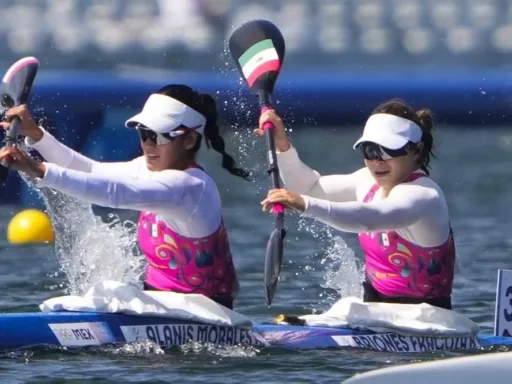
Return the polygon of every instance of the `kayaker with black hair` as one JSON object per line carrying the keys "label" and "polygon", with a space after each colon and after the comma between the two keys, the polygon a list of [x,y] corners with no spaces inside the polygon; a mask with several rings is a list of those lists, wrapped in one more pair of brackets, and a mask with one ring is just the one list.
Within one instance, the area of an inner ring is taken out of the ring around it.
{"label": "kayaker with black hair", "polygon": [[368,118],[361,137],[352,147],[361,151],[366,166],[351,174],[322,176],[301,161],[296,150],[288,141],[283,121],[273,109],[261,116],[259,128],[255,133],[263,135],[262,126],[268,122],[274,123],[278,163],[282,179],[287,189],[276,189],[269,191],[267,198],[262,201],[263,209],[267,210],[275,203],[280,203],[299,212],[304,216],[313,218],[342,231],[358,233],[360,244],[365,256],[364,302],[423,303],[450,309],[456,252],[447,203],[442,190],[429,176],[430,161],[433,154],[433,114],[428,110],[416,111],[400,100],[390,100],[377,107]]}
{"label": "kayaker with black hair", "polygon": [[149,96],[141,112],[126,121],[125,126],[139,132],[143,155],[131,161],[109,163],[97,162],[78,153],[59,142],[49,133],[36,125],[26,105],[6,111],[7,121],[0,124],[7,130],[11,120],[17,115],[22,121],[20,133],[25,136],[27,145],[37,150],[47,161],[42,163],[32,159],[16,147],[5,147],[0,150],[0,159],[10,159],[12,168],[40,179],[37,185],[50,188],[100,206],[141,211],[138,226],[138,243],[148,262],[144,285],[145,289],[204,294],[228,308],[233,308],[233,301],[237,295],[239,286],[221,210],[221,202],[216,183],[196,162],[196,155],[203,141],[222,155],[222,167],[233,175],[248,180],[249,172],[237,167],[235,161],[225,150],[225,143],[219,132],[216,104],[212,96],[198,93],[186,85],[167,85]]}

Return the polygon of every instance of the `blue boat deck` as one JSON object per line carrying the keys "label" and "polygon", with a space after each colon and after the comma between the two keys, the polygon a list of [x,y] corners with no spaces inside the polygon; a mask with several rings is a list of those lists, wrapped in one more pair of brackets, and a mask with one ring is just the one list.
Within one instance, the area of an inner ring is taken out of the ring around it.
{"label": "blue boat deck", "polygon": [[487,335],[451,337],[431,336],[404,336],[393,332],[381,333],[343,328],[337,328],[268,324],[258,324],[250,328],[201,324],[196,322],[158,317],[150,317],[108,313],[59,312],[57,313],[21,313],[0,315],[0,350],[9,351],[45,345],[72,347],[82,347],[150,340],[164,347],[178,346],[190,342],[202,342],[223,345],[251,345],[257,347],[274,347],[294,349],[358,348],[385,352],[408,353],[442,350],[473,350],[498,345],[512,345],[512,338]]}

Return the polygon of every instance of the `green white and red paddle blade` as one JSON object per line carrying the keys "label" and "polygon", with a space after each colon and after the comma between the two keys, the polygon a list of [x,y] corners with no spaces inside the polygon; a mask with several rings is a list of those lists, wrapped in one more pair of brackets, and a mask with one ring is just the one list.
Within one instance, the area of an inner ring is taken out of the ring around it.
{"label": "green white and red paddle blade", "polygon": [[263,93],[267,94],[267,97],[272,94],[285,56],[285,41],[279,29],[272,23],[266,20],[253,20],[242,25],[234,31],[229,40],[229,49],[235,63],[240,73],[253,93],[259,95]]}
{"label": "green white and red paddle blade", "polygon": [[[10,67],[5,74],[0,85],[0,104],[2,109],[8,109],[26,103],[30,95],[33,83],[39,68],[39,60],[34,57],[26,57],[19,60]],[[15,144],[18,136],[20,121],[16,118],[11,122],[11,126],[5,136],[5,146],[11,146]],[[0,178],[5,179],[8,173],[5,167],[9,165],[2,162],[0,169]]]}

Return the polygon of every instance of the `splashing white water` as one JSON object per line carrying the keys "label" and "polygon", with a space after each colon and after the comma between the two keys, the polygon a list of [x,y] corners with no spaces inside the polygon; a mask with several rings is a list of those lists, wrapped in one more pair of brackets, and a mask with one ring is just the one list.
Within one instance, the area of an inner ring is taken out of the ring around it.
{"label": "splashing white water", "polygon": [[223,357],[252,357],[256,355],[262,351],[254,346],[242,345],[226,346],[211,344],[213,343],[193,342],[188,343],[180,346],[181,353],[187,354],[191,353],[195,354],[205,352],[215,355]]}
{"label": "splashing white water", "polygon": [[[329,233],[330,243],[326,251],[326,256],[322,259],[321,264],[326,266],[325,282],[321,287],[334,289],[340,297],[345,297],[353,296],[358,297],[362,297],[362,287],[361,283],[363,279],[364,271],[359,260],[356,257],[353,250],[349,248],[341,236],[335,235]],[[338,297],[332,297],[334,300]]]}
{"label": "splashing white water", "polygon": [[117,355],[164,355],[165,353],[163,349],[157,344],[153,341],[149,340],[140,341],[127,343],[119,347],[103,347],[102,350]]}
{"label": "splashing white water", "polygon": [[324,255],[320,263],[325,269],[324,282],[321,286],[326,290],[320,294],[322,299],[320,305],[329,305],[343,297],[355,296],[356,297],[362,297],[363,290],[362,283],[364,276],[364,269],[354,252],[347,244],[341,236],[335,233],[333,229],[321,223],[313,222],[309,219],[301,219],[299,222],[299,230],[312,235],[314,239],[323,245],[323,251]]}
{"label": "splashing white water", "polygon": [[39,188],[35,186],[34,182],[24,175],[20,174],[23,180],[42,198],[54,228],[56,237],[55,248],[61,272],[65,275],[66,280],[61,286],[67,293],[75,295],[82,295],[95,284],[107,280],[113,280],[137,286],[141,284],[141,277],[144,271],[144,258],[140,253],[137,246],[136,224],[129,221],[122,222],[117,215],[109,214],[110,222],[105,222],[99,217],[95,215],[90,204],[48,188]]}

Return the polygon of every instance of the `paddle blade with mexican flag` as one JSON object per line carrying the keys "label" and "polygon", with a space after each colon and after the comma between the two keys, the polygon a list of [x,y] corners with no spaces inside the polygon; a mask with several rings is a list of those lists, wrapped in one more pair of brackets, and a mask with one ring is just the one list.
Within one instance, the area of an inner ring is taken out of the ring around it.
{"label": "paddle blade with mexican flag", "polygon": [[285,52],[285,44],[283,36],[277,27],[269,21],[263,20],[255,20],[244,24],[235,31],[230,38],[229,43],[229,49],[237,68],[251,90],[260,97],[260,104],[264,104],[269,103],[269,96],[273,93],[275,84],[279,75]]}
{"label": "paddle blade with mexican flag", "polygon": [[[275,84],[280,72],[285,52],[285,44],[283,36],[277,27],[269,21],[263,20],[255,20],[244,24],[234,31],[229,41],[229,48],[235,64],[246,83],[254,94],[258,96],[262,113],[271,108],[270,97],[273,93]],[[267,244],[265,261],[264,278],[266,304],[270,306],[274,296],[281,268],[283,257],[283,243],[286,232],[284,228],[284,207],[280,204],[275,204],[271,212],[276,214],[275,228],[272,232]],[[277,163],[274,139],[274,126],[268,122],[263,128],[265,132],[266,142],[268,152],[269,168],[268,173],[272,176],[272,188],[280,188],[279,172]]]}
{"label": "paddle blade with mexican flag", "polygon": [[[27,103],[35,77],[39,68],[39,62],[37,58],[33,57],[26,57],[19,60],[8,69],[3,78],[0,88],[0,107],[4,110]],[[20,122],[16,117],[11,123],[11,127],[6,133],[4,141],[4,146],[11,146],[15,144],[17,139]],[[8,174],[8,164],[2,163],[0,167],[0,179],[5,180]]]}

